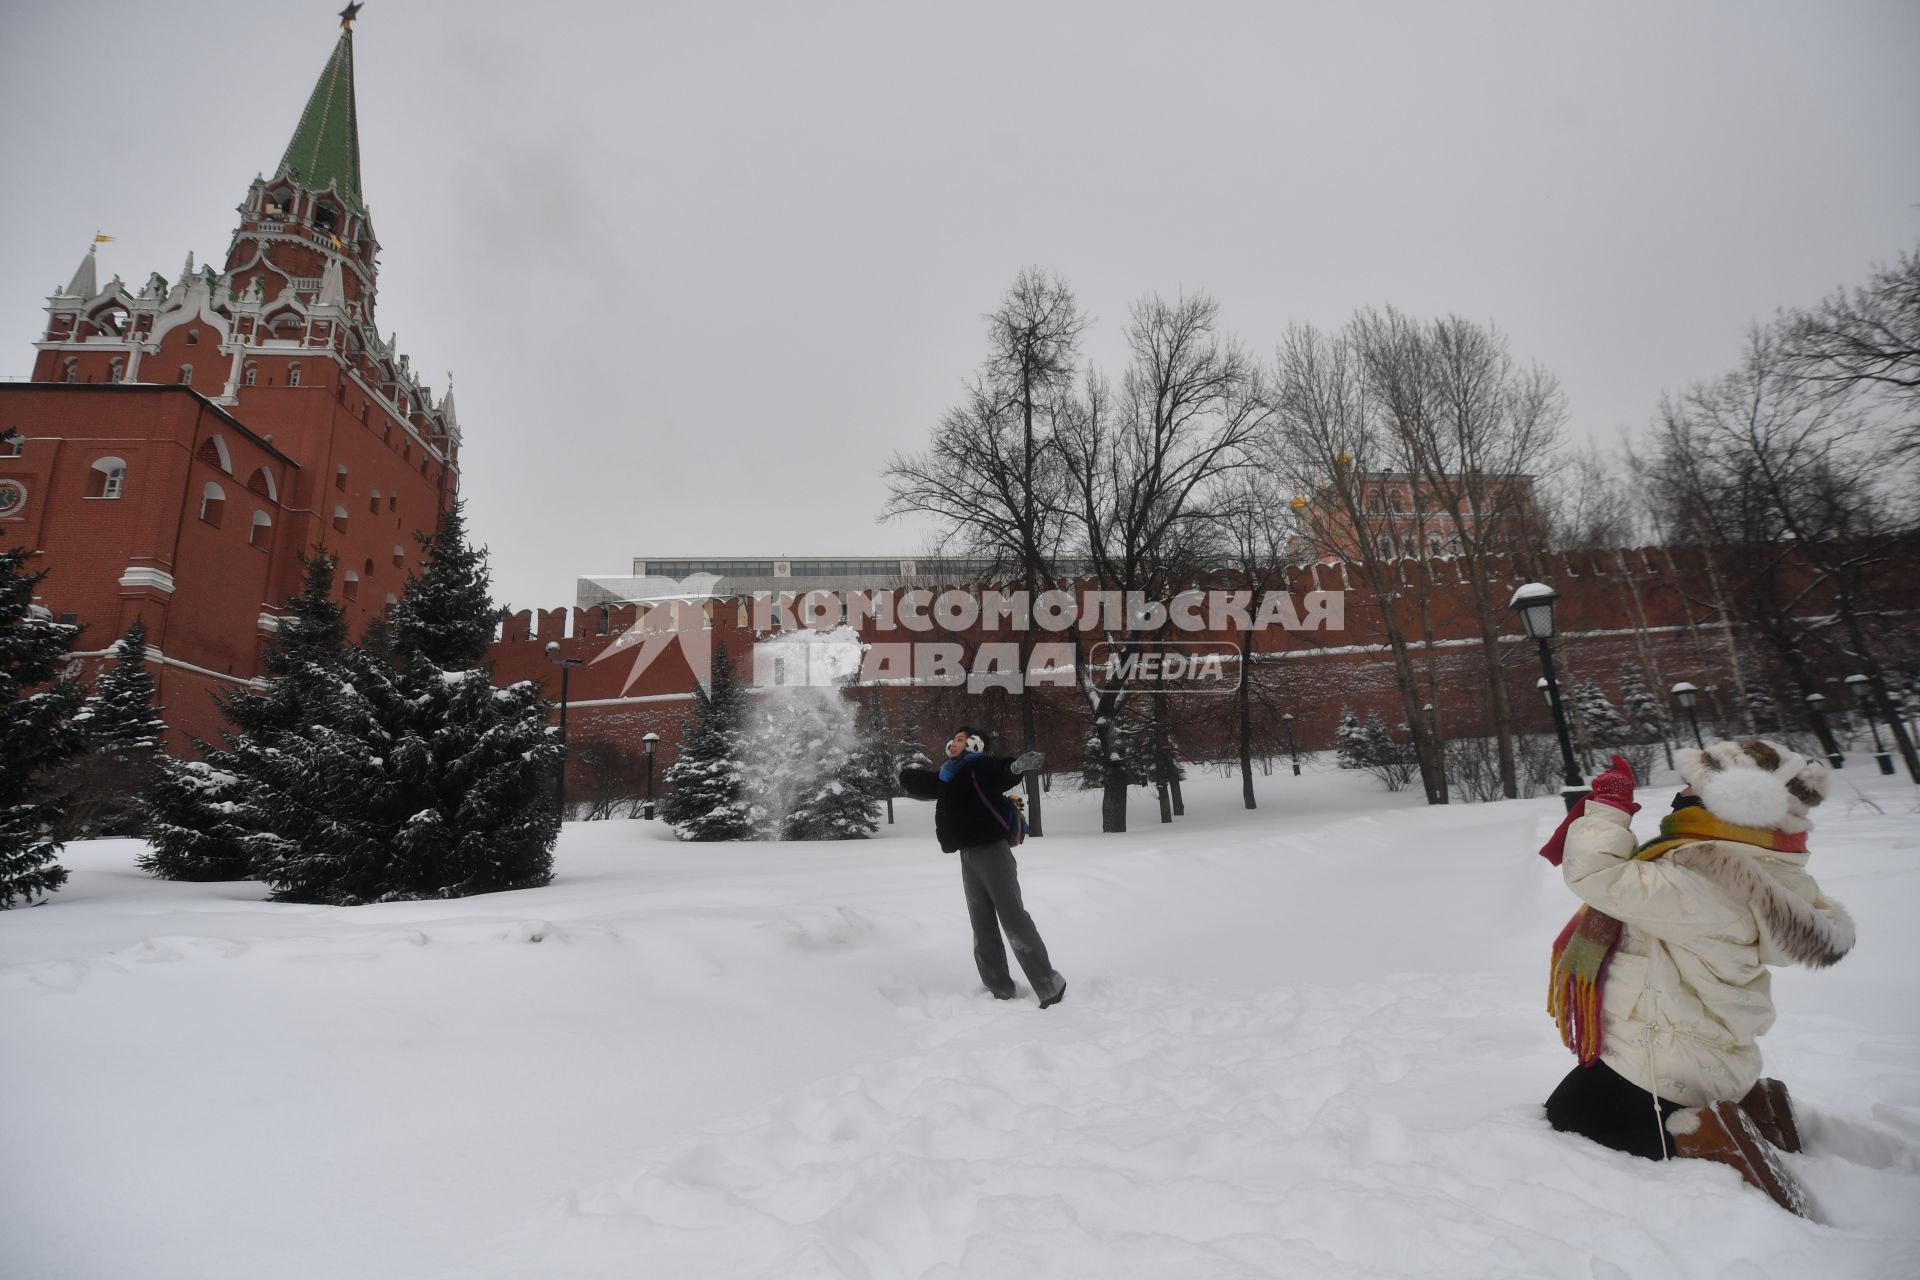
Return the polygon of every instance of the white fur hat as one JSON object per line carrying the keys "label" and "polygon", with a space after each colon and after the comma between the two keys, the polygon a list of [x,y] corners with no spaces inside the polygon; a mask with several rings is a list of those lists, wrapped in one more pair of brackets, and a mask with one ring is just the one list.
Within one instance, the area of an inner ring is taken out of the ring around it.
{"label": "white fur hat", "polygon": [[1808,812],[1827,796],[1829,768],[1823,761],[1807,758],[1780,743],[1762,739],[1717,742],[1703,750],[1685,749],[1675,752],[1677,770],[1711,813],[1726,821],[1745,826],[1801,833],[1811,830]]}

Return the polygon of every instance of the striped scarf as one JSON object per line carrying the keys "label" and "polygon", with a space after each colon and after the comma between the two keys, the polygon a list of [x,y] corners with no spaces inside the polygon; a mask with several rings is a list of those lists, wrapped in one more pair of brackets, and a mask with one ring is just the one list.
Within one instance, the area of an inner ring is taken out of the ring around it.
{"label": "striped scarf", "polygon": [[[1602,994],[1607,968],[1624,930],[1622,921],[1583,904],[1557,937],[1552,949],[1547,1011],[1555,1018],[1563,1043],[1575,1053],[1581,1065],[1592,1063],[1602,1051]],[[1702,807],[1694,806],[1674,811],[1662,819],[1659,835],[1639,846],[1632,855],[1635,860],[1654,860],[1680,846],[1705,840],[1718,840],[1751,845],[1777,852],[1806,852],[1806,834],[1735,825],[1721,820]]]}

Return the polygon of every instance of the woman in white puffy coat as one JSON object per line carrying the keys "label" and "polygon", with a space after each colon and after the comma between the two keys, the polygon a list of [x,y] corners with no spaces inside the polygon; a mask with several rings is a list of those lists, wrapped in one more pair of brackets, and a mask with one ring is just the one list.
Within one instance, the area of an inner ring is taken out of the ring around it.
{"label": "woman in white puffy coat", "polygon": [[[1855,941],[1852,921],[1806,871],[1808,811],[1825,797],[1826,765],[1757,738],[1677,754],[1687,784],[1656,839],[1639,846],[1631,830],[1631,772],[1615,769],[1595,779],[1593,798],[1565,831],[1562,875],[1587,908],[1570,924],[1555,952],[1555,1002],[1568,1043],[1583,1059],[1547,1102],[1554,1128],[1581,1133],[1608,1146],[1653,1158],[1674,1154],[1672,1113],[1736,1100],[1772,1141],[1797,1149],[1783,1087],[1762,1080],[1758,1039],[1775,1021],[1768,966],[1783,964],[1832,965]],[[1587,1008],[1578,1008],[1582,967],[1589,981]]]}

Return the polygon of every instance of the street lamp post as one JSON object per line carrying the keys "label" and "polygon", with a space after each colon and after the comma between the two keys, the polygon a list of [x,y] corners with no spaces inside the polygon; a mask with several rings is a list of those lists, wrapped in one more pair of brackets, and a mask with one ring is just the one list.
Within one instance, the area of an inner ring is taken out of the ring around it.
{"label": "street lamp post", "polygon": [[654,759],[659,736],[656,732],[650,731],[642,737],[647,763],[647,795],[642,815],[645,820],[652,820],[657,816],[654,795]]}
{"label": "street lamp post", "polygon": [[562,657],[559,642],[548,642],[545,651],[549,662],[560,667],[562,672],[562,683],[559,724],[562,755],[557,769],[556,788],[557,811],[560,821],[564,821],[566,809],[566,763],[569,684],[570,670],[583,664],[583,659]]}
{"label": "street lamp post", "polygon": [[1542,679],[1553,716],[1562,757],[1565,782],[1562,792],[1567,809],[1573,810],[1589,794],[1575,766],[1565,710],[1557,684],[1550,645],[1555,629],[1555,605],[1559,594],[1547,584],[1529,583],[1517,588],[1510,602],[1510,608],[1519,613],[1526,635],[1537,642],[1543,673]]}
{"label": "street lamp post", "polygon": [[1874,754],[1881,773],[1890,776],[1895,772],[1890,752],[1884,747],[1874,715],[1871,682],[1866,675],[1856,673],[1845,678],[1845,682],[1853,692],[1857,703],[1870,728],[1874,744]]}
{"label": "street lamp post", "polygon": [[1830,765],[1835,769],[1844,768],[1844,756],[1839,750],[1824,710],[1827,699],[1824,694],[1817,691],[1805,695],[1805,700],[1818,737],[1827,748]]}
{"label": "street lamp post", "polygon": [[1286,735],[1293,776],[1300,776],[1300,768],[1295,737],[1294,716],[1291,712],[1283,714],[1282,719]]}
{"label": "street lamp post", "polygon": [[1670,691],[1672,695],[1686,712],[1694,734],[1697,748],[1704,750],[1704,743],[1698,723],[1695,707],[1699,692],[1698,688],[1690,682],[1681,681],[1674,684]]}

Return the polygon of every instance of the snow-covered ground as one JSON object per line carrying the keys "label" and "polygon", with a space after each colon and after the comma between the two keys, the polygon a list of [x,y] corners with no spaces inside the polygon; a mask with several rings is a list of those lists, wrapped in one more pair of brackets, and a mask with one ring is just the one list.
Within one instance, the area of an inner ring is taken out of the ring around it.
{"label": "snow-covered ground", "polygon": [[[1813,870],[1856,915],[1862,943],[1836,970],[1777,974],[1780,1021],[1762,1048],[1799,1103],[1808,1152],[1787,1159],[1811,1190],[1824,1226],[1789,1217],[1720,1165],[1640,1162],[1549,1131],[1538,1104],[1570,1064],[1543,1009],[1547,946],[1575,903],[1534,849],[1559,816],[1553,799],[1432,810],[1359,777],[1316,770],[1259,779],[1260,810],[1241,810],[1235,782],[1209,777],[1189,784],[1190,814],[1167,828],[1138,791],[1126,837],[1099,837],[1094,796],[1049,796],[1050,837],[1022,850],[1026,898],[1071,988],[1059,1008],[991,1000],[974,977],[956,864],[933,846],[928,808],[907,805],[875,841],[817,845],[678,846],[658,823],[569,826],[551,888],[442,903],[337,908],[267,905],[253,884],[193,886],[143,878],[130,841],[70,847],[71,883],[44,906],[0,914],[0,1275],[28,1280],[335,1278],[1080,1277],[1914,1277],[1920,1262],[1920,787],[1847,769],[1815,832]],[[1672,789],[1648,793],[1647,829]]]}

